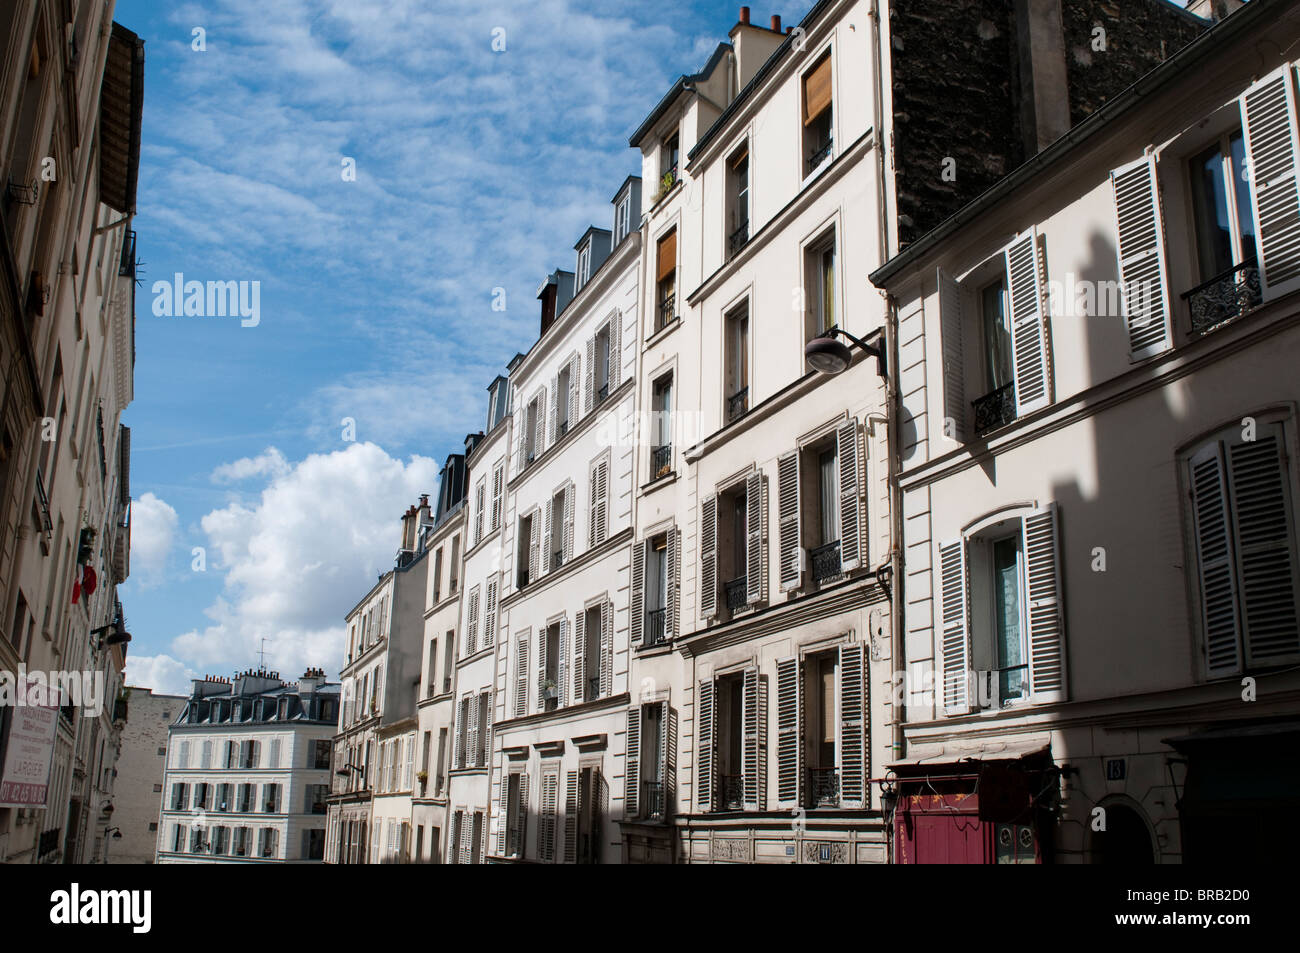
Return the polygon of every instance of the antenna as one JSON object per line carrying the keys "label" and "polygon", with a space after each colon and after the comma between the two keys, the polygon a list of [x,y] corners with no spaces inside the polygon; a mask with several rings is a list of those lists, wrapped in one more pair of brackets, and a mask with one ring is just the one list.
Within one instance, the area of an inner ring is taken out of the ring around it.
{"label": "antenna", "polygon": [[261,670],[265,671],[265,645],[269,639],[263,637],[261,640],[261,648],[259,652],[260,660],[260,666]]}

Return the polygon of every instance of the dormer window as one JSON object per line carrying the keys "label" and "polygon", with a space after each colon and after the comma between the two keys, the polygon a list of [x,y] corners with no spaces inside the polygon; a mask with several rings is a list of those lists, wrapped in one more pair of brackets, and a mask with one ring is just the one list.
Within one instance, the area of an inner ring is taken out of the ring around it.
{"label": "dormer window", "polygon": [[660,175],[661,192],[665,193],[675,185],[679,177],[679,135],[675,132],[662,144]]}
{"label": "dormer window", "polygon": [[575,279],[577,288],[581,288],[586,284],[590,277],[591,253],[591,242],[589,240],[581,246],[578,252],[577,267]]}
{"label": "dormer window", "polygon": [[631,196],[629,192],[621,197],[616,205],[615,222],[615,233],[614,240],[616,246],[630,233],[631,224]]}

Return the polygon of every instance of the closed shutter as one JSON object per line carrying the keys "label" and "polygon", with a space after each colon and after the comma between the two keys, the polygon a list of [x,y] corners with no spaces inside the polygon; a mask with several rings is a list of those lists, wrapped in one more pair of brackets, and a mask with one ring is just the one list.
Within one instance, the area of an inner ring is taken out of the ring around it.
{"label": "closed shutter", "polygon": [[967,630],[965,545],[962,539],[939,545],[940,579],[941,648],[943,686],[942,692],[944,714],[965,714],[969,709],[969,648]]}
{"label": "closed shutter", "polygon": [[525,465],[524,450],[526,442],[525,435],[527,418],[526,407],[520,407],[519,402],[523,399],[516,390],[516,411],[513,417],[513,422],[516,446],[515,451],[516,460],[515,465],[515,475],[522,473]]}
{"label": "closed shutter", "polygon": [[766,556],[765,548],[766,512],[763,476],[756,471],[746,479],[746,601],[748,605],[755,605],[763,601],[765,594],[764,580]]}
{"label": "closed shutter", "polygon": [[639,645],[642,641],[644,622],[644,592],[645,558],[648,541],[640,540],[633,543],[632,558],[629,631],[632,645]]}
{"label": "closed shutter", "polygon": [[558,528],[553,526],[553,517],[554,507],[552,498],[543,506],[544,514],[544,525],[540,553],[540,572],[545,575],[552,571],[553,563],[552,558],[554,530]]}
{"label": "closed shutter", "polygon": [[640,816],[639,801],[640,773],[640,742],[641,712],[639,706],[628,710],[626,714],[627,733],[626,737],[625,798],[625,813],[628,818],[636,818]]}
{"label": "closed shutter", "polygon": [[610,319],[609,330],[609,390],[611,394],[617,389],[621,382],[622,365],[623,359],[621,335],[623,319],[621,313],[617,313]]}
{"label": "closed shutter", "polygon": [[861,458],[861,441],[856,419],[850,419],[837,430],[837,452],[839,471],[841,569],[846,572],[859,568],[864,562],[861,543],[863,532],[864,515],[862,501],[863,484]]}
{"label": "closed shutter", "polygon": [[459,858],[459,864],[468,865],[473,863],[474,830],[472,822],[468,825],[464,824],[466,819],[462,816],[460,824],[459,839],[460,843]]}
{"label": "closed shutter", "polygon": [[468,698],[467,719],[467,746],[466,761],[467,766],[477,766],[480,740],[479,731],[481,698],[477,695]]}
{"label": "closed shutter", "polygon": [[697,706],[697,736],[698,740],[696,785],[698,806],[701,811],[710,811],[714,809],[715,801],[716,778],[714,753],[715,735],[714,683],[710,680],[703,680],[698,683]]}
{"label": "closed shutter", "polygon": [[613,609],[612,602],[607,599],[601,604],[600,668],[599,681],[601,697],[608,697],[612,694],[613,660]]}
{"label": "closed shutter", "polygon": [[766,810],[765,796],[766,780],[766,746],[765,742],[766,716],[765,679],[761,677],[756,669],[747,669],[743,675],[743,694],[742,701],[743,723],[742,748],[743,792],[745,810]]}
{"label": "closed shutter", "polygon": [[574,550],[573,545],[574,513],[574,487],[571,483],[564,488],[564,518],[562,552],[562,561],[567,562],[573,558]]}
{"label": "closed shutter", "polygon": [[545,712],[546,704],[544,685],[546,678],[546,673],[548,657],[548,637],[549,631],[548,627],[538,627],[537,679],[538,685],[537,698],[538,712]]}
{"label": "closed shutter", "polygon": [[476,511],[475,526],[475,542],[481,541],[485,534],[485,527],[486,485],[485,479],[480,479],[476,487],[475,507]]}
{"label": "closed shutter", "polygon": [[717,554],[716,550],[717,534],[716,518],[717,506],[717,496],[706,497],[701,506],[700,534],[701,538],[700,605],[701,618],[710,619],[717,614]]}
{"label": "closed shutter", "polygon": [[[943,406],[946,419],[943,431],[945,435],[963,443],[967,438],[966,424],[967,410],[964,381],[965,372],[964,365],[962,291],[959,283],[942,269],[938,269],[937,276],[942,343],[943,375]],[[951,420],[951,430],[946,422]]]}
{"label": "closed shutter", "polygon": [[498,465],[493,472],[493,498],[492,509],[491,530],[496,530],[500,525],[502,516],[504,484],[504,465]]}
{"label": "closed shutter", "polygon": [[579,418],[580,408],[581,381],[580,372],[580,358],[575,354],[571,359],[569,365],[569,376],[568,411],[567,421],[569,430],[573,430]]}
{"label": "closed shutter", "polygon": [[1036,702],[1062,701],[1066,698],[1065,641],[1060,575],[1059,527],[1056,508],[1053,504],[1024,517],[1023,524],[1026,567],[1030,698]]}
{"label": "closed shutter", "polygon": [[547,393],[544,388],[537,394],[537,410],[534,422],[534,451],[535,457],[540,457],[548,445],[545,441],[547,413]]}
{"label": "closed shutter", "polygon": [[586,613],[585,609],[580,609],[576,615],[574,628],[575,632],[574,640],[573,665],[574,677],[573,694],[575,705],[592,699],[586,698],[585,669],[586,642],[585,631]]}
{"label": "closed shutter", "polygon": [[840,799],[842,807],[851,808],[867,807],[867,766],[865,653],[863,643],[841,645],[839,652],[839,709]]}
{"label": "closed shutter", "polygon": [[675,528],[668,531],[668,543],[665,557],[667,561],[666,578],[667,591],[666,598],[665,629],[665,638],[670,639],[676,638],[680,633],[680,622],[679,618],[680,600],[681,531]]}
{"label": "closed shutter", "polygon": [[457,713],[458,723],[455,730],[456,734],[455,741],[455,765],[457,769],[465,767],[466,760],[466,735],[468,720],[468,709],[469,699],[467,695],[460,700]]}
{"label": "closed shutter", "polygon": [[487,582],[487,594],[483,625],[483,644],[484,648],[492,646],[494,642],[497,608],[498,583],[495,576]]}
{"label": "closed shutter", "polygon": [[592,468],[592,511],[590,547],[603,543],[606,537],[608,524],[608,461],[604,458]]}
{"label": "closed shutter", "polygon": [[779,585],[782,592],[797,589],[802,584],[803,556],[801,545],[800,479],[799,455],[796,450],[781,457],[778,461],[779,570]]}
{"label": "closed shutter", "polygon": [[507,837],[509,814],[508,816],[509,803],[508,799],[510,774],[501,774],[499,782],[498,803],[497,854],[501,856],[507,856]]}
{"label": "closed shutter", "polygon": [[663,706],[661,755],[663,759],[663,767],[661,777],[663,781],[663,790],[662,811],[665,819],[671,816],[676,805],[677,731],[678,733],[677,712],[664,701]]}
{"label": "closed shutter", "polygon": [[595,383],[594,373],[595,363],[595,336],[588,338],[586,345],[586,367],[584,393],[585,397],[585,413],[590,413],[594,405]]}
{"label": "closed shutter", "polygon": [[542,862],[555,862],[555,844],[557,829],[558,787],[558,772],[550,771],[543,774],[541,778],[538,856]]}
{"label": "closed shutter", "polygon": [[1251,87],[1241,96],[1240,105],[1256,226],[1256,240],[1263,298],[1267,301],[1300,287],[1300,147],[1295,80],[1291,65],[1287,64]]}
{"label": "closed shutter", "polygon": [[522,859],[525,855],[525,849],[527,833],[527,821],[530,805],[528,791],[529,783],[529,775],[522,771],[519,775],[519,812],[515,842],[515,854]]}
{"label": "closed shutter", "polygon": [[528,555],[529,575],[528,579],[530,583],[538,579],[540,570],[539,560],[540,534],[541,526],[540,513],[535,509],[530,520],[530,534],[528,542]]}
{"label": "closed shutter", "polygon": [[524,717],[527,713],[528,685],[528,667],[530,631],[525,631],[517,640],[515,711],[515,717]]}
{"label": "closed shutter", "polygon": [[1042,279],[1037,251],[1037,232],[1032,230],[1006,247],[1005,254],[1009,293],[1016,411],[1019,416],[1047,405],[1049,401],[1048,367],[1043,325],[1042,298]]}
{"label": "closed shutter", "polygon": [[801,687],[799,673],[799,659],[792,657],[776,660],[777,714],[777,792],[778,808],[790,809],[798,806],[801,775],[800,766],[800,703]]}
{"label": "closed shutter", "polygon": [[1232,443],[1228,449],[1229,484],[1240,595],[1240,614],[1247,667],[1257,668],[1296,660],[1300,653],[1300,621],[1297,610],[1300,600],[1298,587],[1293,514],[1286,483],[1287,473],[1281,425],[1259,425],[1255,441]]}
{"label": "closed shutter", "polygon": [[1129,339],[1130,359],[1136,361],[1161,352],[1172,346],[1166,255],[1155,156],[1149,155],[1112,172],[1111,179],[1116,211],[1118,243],[1117,251],[1124,313]]}
{"label": "closed shutter", "polygon": [[569,627],[567,615],[560,619],[559,624],[558,664],[556,681],[557,707],[565,707],[565,693],[567,685],[568,669]]}
{"label": "closed shutter", "polygon": [[564,851],[563,862],[567,864],[575,864],[577,859],[577,828],[579,816],[578,804],[579,776],[578,771],[567,771],[565,779]]}
{"label": "closed shutter", "polygon": [[477,650],[477,642],[479,615],[480,591],[477,586],[469,593],[467,612],[466,655],[473,655]]}
{"label": "closed shutter", "polygon": [[548,446],[554,445],[557,435],[557,421],[558,407],[560,402],[559,377],[558,373],[552,377],[551,388],[552,399],[550,403],[548,422]]}

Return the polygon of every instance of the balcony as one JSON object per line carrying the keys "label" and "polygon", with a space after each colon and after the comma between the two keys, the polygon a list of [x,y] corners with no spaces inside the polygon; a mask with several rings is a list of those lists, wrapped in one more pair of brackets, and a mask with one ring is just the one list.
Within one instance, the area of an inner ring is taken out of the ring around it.
{"label": "balcony", "polygon": [[609,394],[609,382],[607,380],[597,388],[595,400],[594,404],[598,405],[608,398]]}
{"label": "balcony", "polygon": [[41,521],[42,532],[48,539],[52,534],[52,523],[49,499],[45,487],[45,477],[39,467],[36,474],[36,488],[37,506]]}
{"label": "balcony", "polygon": [[517,589],[522,590],[526,588],[530,582],[528,570],[527,568],[522,568],[518,571],[517,578]]}
{"label": "balcony", "polygon": [[1010,382],[972,402],[975,412],[975,430],[977,435],[981,437],[992,431],[1008,424],[1016,419],[1014,382]]}
{"label": "balcony", "polygon": [[1182,294],[1182,298],[1188,302],[1191,319],[1192,335],[1201,336],[1248,313],[1262,303],[1260,276],[1256,262],[1253,258]]}
{"label": "balcony", "polygon": [[660,301],[657,314],[656,331],[661,330],[676,319],[675,301],[675,294],[668,294]]}
{"label": "balcony", "polygon": [[136,231],[128,230],[125,235],[119,266],[119,276],[134,279],[136,272]]}
{"label": "balcony", "polygon": [[641,798],[640,811],[643,818],[654,820],[662,820],[665,816],[665,791],[664,784],[660,781],[642,781],[640,794]]}
{"label": "balcony", "polygon": [[842,565],[840,549],[840,541],[837,540],[810,551],[810,559],[813,578],[816,582],[820,583],[840,574],[842,570]]}
{"label": "balcony", "polygon": [[557,439],[564,437],[569,432],[569,420],[563,419],[557,425]]}
{"label": "balcony", "polygon": [[833,145],[833,140],[828,137],[825,143],[816,148],[806,161],[806,174],[809,174],[819,167],[831,154]]}
{"label": "balcony", "polygon": [[51,829],[53,830],[44,831],[39,837],[37,858],[43,857],[59,848],[60,842],[61,829]]}
{"label": "balcony", "polygon": [[747,606],[747,577],[742,576],[725,583],[725,594],[727,609],[734,610]]}
{"label": "balcony", "polygon": [[827,807],[836,807],[839,803],[840,792],[838,768],[808,768],[806,807],[810,808]]}
{"label": "balcony", "polygon": [[555,550],[550,555],[550,571],[557,571],[563,564],[563,550]]}
{"label": "balcony", "polygon": [[727,423],[731,423],[744,415],[749,410],[748,393],[748,386],[727,397]]}
{"label": "balcony", "polygon": [[744,804],[744,788],[742,775],[726,775],[720,774],[718,778],[718,802],[721,810],[743,810]]}
{"label": "balcony", "polygon": [[728,256],[732,257],[738,253],[747,243],[749,239],[749,221],[747,220],[731,233],[728,239]]}
{"label": "balcony", "polygon": [[643,635],[643,643],[646,647],[650,647],[662,644],[665,640],[666,630],[666,609],[661,608],[646,610],[645,617],[645,629]]}
{"label": "balcony", "polygon": [[658,479],[668,475],[671,471],[671,454],[672,448],[670,444],[652,448],[651,455],[651,480]]}

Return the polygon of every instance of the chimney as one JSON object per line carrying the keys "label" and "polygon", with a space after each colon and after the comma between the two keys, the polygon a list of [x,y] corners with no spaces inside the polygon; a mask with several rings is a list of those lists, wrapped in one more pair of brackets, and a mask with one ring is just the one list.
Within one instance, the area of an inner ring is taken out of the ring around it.
{"label": "chimney", "polygon": [[1020,63],[1020,110],[1026,156],[1037,154],[1070,130],[1070,112],[1061,0],[1016,0],[1017,45]]}
{"label": "chimney", "polygon": [[739,12],[739,23],[746,25],[750,25],[750,8],[747,6],[741,6]]}
{"label": "chimney", "polygon": [[572,299],[574,294],[574,273],[558,270],[547,277],[538,290],[537,298],[542,302],[540,336],[547,332],[558,316]]}
{"label": "chimney", "polygon": [[420,494],[418,509],[418,525],[420,528],[432,524],[433,518],[429,500],[429,494]]}
{"label": "chimney", "polygon": [[400,547],[402,551],[413,551],[415,547],[416,536],[418,529],[418,509],[412,504],[404,514],[402,518],[402,534]]}
{"label": "chimney", "polygon": [[781,19],[780,15],[771,15],[771,31],[777,33],[781,33]]}
{"label": "chimney", "polygon": [[317,668],[308,668],[304,674],[298,681],[298,688],[300,693],[309,693],[317,691],[325,682],[324,670]]}

